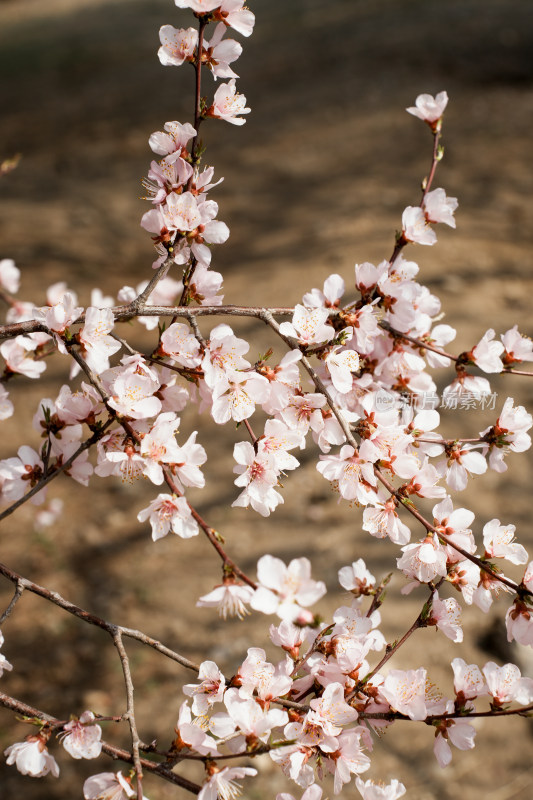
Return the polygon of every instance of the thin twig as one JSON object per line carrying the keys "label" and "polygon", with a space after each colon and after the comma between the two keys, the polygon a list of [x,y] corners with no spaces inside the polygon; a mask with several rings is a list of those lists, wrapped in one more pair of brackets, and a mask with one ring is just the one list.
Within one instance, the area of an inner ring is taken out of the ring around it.
{"label": "thin twig", "polygon": [[0,562],[0,573],[13,583],[51,602],[71,614],[90,624],[100,628],[112,634],[117,630],[124,636],[134,639],[156,650],[172,660],[193,671],[198,673],[199,666],[167,647],[157,640],[138,630],[113,624],[101,618],[65,599],[60,594],[35,583],[17,573],[4,564]]}
{"label": "thin twig", "polygon": [[[53,727],[60,726],[65,723],[40,710],[22,702],[10,696],[0,692],[0,705],[13,711],[25,717],[39,719]],[[147,759],[139,758],[141,768],[158,776],[169,782],[181,787],[193,794],[198,794],[201,789],[199,785],[184,778],[171,771],[163,764],[156,763]],[[102,741],[102,751],[114,759],[119,759],[127,763],[134,764],[134,757],[132,753]]]}
{"label": "thin twig", "polygon": [[21,597],[24,591],[24,585],[20,581],[16,581],[16,587],[15,592],[9,604],[5,610],[0,617],[0,627],[10,615],[18,601]]}
{"label": "thin twig", "polygon": [[139,749],[140,743],[135,717],[134,700],[134,688],[130,669],[129,660],[123,642],[121,633],[117,628],[113,633],[113,639],[120,658],[126,688],[127,706],[127,711],[122,717],[128,721],[130,729],[133,759],[137,780],[137,800],[143,800],[142,781],[143,775]]}

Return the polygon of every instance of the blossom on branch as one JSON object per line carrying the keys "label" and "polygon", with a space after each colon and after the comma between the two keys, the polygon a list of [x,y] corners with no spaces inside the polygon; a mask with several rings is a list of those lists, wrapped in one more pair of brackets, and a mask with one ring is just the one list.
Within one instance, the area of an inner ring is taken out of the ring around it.
{"label": "blossom on branch", "polygon": [[32,735],[27,737],[25,741],[16,743],[8,747],[4,752],[7,765],[15,765],[19,771],[24,775],[28,775],[32,777],[42,777],[50,773],[55,777],[59,777],[59,768],[54,758],[48,752],[46,745],[46,739],[40,735]]}
{"label": "blossom on branch", "polygon": [[192,60],[198,41],[198,33],[196,29],[191,27],[187,29],[177,29],[170,25],[165,25],[160,28],[159,34],[161,43],[158,53],[159,60],[164,66],[171,65],[179,66],[187,60]]}
{"label": "blossom on branch", "polygon": [[250,113],[251,109],[246,106],[246,99],[244,95],[237,93],[235,86],[235,79],[232,79],[229,83],[221,85],[216,91],[213,104],[208,110],[208,115],[221,119],[236,125],[244,125],[246,120],[238,115]]}
{"label": "blossom on branch", "polygon": [[186,539],[198,535],[199,531],[197,522],[193,518],[188,504],[185,498],[167,494],[159,494],[156,499],[152,501],[148,507],[140,511],[136,516],[140,523],[149,519],[152,530],[152,539],[155,541],[167,535],[170,530],[182,538]]}
{"label": "blossom on branch", "polygon": [[440,120],[447,105],[448,101],[448,96],[446,91],[442,91],[434,97],[428,94],[421,94],[416,98],[414,107],[410,107],[406,109],[409,113],[428,123],[432,127]]}
{"label": "blossom on branch", "polygon": [[63,731],[66,735],[62,738],[62,743],[65,749],[73,758],[78,759],[84,758],[91,759],[98,757],[100,755],[102,748],[101,738],[102,730],[100,726],[94,723],[95,717],[93,713],[87,710],[83,712],[79,719],[72,720],[63,726]]}

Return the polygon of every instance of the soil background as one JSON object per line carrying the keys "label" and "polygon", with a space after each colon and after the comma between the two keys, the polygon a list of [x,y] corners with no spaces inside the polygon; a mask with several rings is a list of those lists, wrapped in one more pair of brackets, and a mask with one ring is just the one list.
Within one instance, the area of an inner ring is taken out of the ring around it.
{"label": "soil background", "polygon": [[[213,122],[203,127],[207,160],[226,181],[214,191],[231,239],[215,252],[213,266],[225,275],[225,301],[237,304],[293,304],[335,271],[353,285],[353,263],[388,258],[404,207],[418,202],[421,181],[430,166],[431,138],[425,125],[404,113],[419,93],[447,90],[451,100],[445,116],[445,154],[435,184],[459,199],[456,231],[439,225],[437,247],[411,249],[408,254],[421,265],[420,280],[442,299],[447,322],[459,328],[455,352],[471,348],[490,326],[500,334],[518,322],[521,332],[532,335],[532,226],[533,20],[530,3],[513,0],[253,0],[258,23],[238,63],[239,85],[253,111],[242,128]],[[188,26],[188,17],[167,0],[1,0],[0,5],[0,159],[21,152],[21,165],[0,184],[0,256],[13,258],[24,274],[20,297],[43,305],[47,285],[65,279],[85,306],[95,285],[111,295],[150,276],[154,252],[138,221],[145,210],[140,183],[152,157],[146,140],[168,120],[192,120],[193,70],[161,68],[156,55],[159,25]],[[156,494],[147,482],[128,485],[95,477],[89,491],[65,478],[52,485],[49,495],[63,498],[66,512],[52,529],[34,530],[32,509],[25,506],[3,525],[1,561],[103,618],[144,630],[193,660],[215,659],[228,675],[238,667],[251,643],[273,653],[267,634],[271,620],[258,614],[222,625],[210,610],[195,608],[196,599],[220,581],[220,567],[202,536],[187,542],[170,536],[155,544],[135,516]],[[242,433],[185,412],[181,433],[196,429],[208,453],[206,490],[190,495],[206,519],[226,537],[229,553],[252,575],[259,556],[267,551],[286,560],[305,554],[331,592],[318,608],[325,617],[348,599],[337,588],[337,569],[362,556],[379,578],[394,569],[398,549],[361,531],[361,511],[339,504],[315,468],[316,455],[311,448],[301,468],[286,480],[285,502],[270,519],[229,506],[234,498],[232,448]],[[119,662],[108,637],[33,596],[25,596],[4,628],[4,652],[15,668],[2,678],[2,690],[63,719],[88,707],[102,714],[120,714],[125,707]],[[454,753],[451,767],[441,770],[432,756],[432,730],[400,722],[375,746],[370,777],[387,781],[396,776],[406,784],[410,800],[525,800],[533,795],[532,730],[528,719],[479,723],[475,751]],[[452,693],[450,660],[458,655],[473,663],[517,661],[533,677],[527,652],[499,646],[493,620],[502,619],[507,605],[502,597],[488,617],[470,607],[464,611],[465,644],[455,646],[435,631],[420,632],[399,654],[393,666],[408,669],[424,664],[441,691]],[[141,739],[168,745],[181,701],[180,686],[192,678],[184,669],[135,643],[127,642],[136,684]],[[476,511],[475,534],[492,517],[516,524],[520,541],[531,546],[531,456],[509,458],[510,471],[476,478],[457,502]],[[97,763],[73,761],[55,744],[62,775],[35,781],[0,763],[0,797],[57,800],[81,796],[86,776],[116,767],[103,756]],[[40,382],[12,381],[19,414],[2,427],[1,457],[12,455],[21,443],[38,444],[30,423],[41,396],[55,397],[66,376],[64,361],[55,357]],[[401,579],[395,577],[382,615],[389,642],[400,636],[420,610],[423,592],[400,599]],[[281,790],[300,794],[265,757],[254,762],[261,775],[245,787],[245,797],[271,799]],[[444,422],[449,435],[477,435],[497,414],[450,413]],[[498,411],[509,394],[532,410],[531,382],[510,376],[494,380]],[[1,750],[29,731],[0,709]],[[150,800],[187,797],[185,792],[147,777],[144,789]],[[260,326],[250,322],[233,327],[255,340],[253,356],[274,343]],[[103,736],[127,746],[127,733],[117,726]],[[13,589],[0,582],[0,607],[6,607]],[[132,344],[142,347],[150,340],[131,327]],[[202,773],[190,768],[184,772],[200,782]],[[452,378],[439,374],[440,389]]]}

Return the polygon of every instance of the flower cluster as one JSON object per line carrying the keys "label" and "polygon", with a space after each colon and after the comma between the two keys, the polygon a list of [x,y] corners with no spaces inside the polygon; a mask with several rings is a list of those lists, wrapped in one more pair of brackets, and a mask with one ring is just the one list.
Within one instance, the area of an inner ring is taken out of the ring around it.
{"label": "flower cluster", "polygon": [[[406,790],[396,779],[386,786],[364,779],[378,735],[398,720],[424,722],[435,729],[435,756],[443,768],[451,761],[450,743],[463,751],[474,747],[476,699],[489,698],[489,713],[531,711],[533,684],[514,664],[477,666],[453,659],[454,697],[436,691],[424,666],[398,670],[387,663],[414,629],[434,627],[456,644],[463,640],[462,603],[487,612],[500,591],[513,595],[506,617],[507,638],[533,647],[533,561],[515,537],[515,526],[492,518],[476,536],[473,511],[454,505],[453,496],[488,471],[505,472],[507,455],[529,450],[533,417],[509,396],[496,419],[475,438],[446,439],[439,433],[440,411],[419,407],[418,399],[437,394],[436,370],[456,370],[446,381],[443,400],[490,393],[489,374],[508,372],[533,357],[533,343],[514,326],[498,338],[492,328],[457,356],[445,350],[457,332],[442,322],[441,301],[418,281],[419,266],[405,256],[411,244],[434,245],[438,223],[454,227],[457,200],[431,184],[442,153],[440,139],[447,94],[420,95],[407,111],[427,124],[433,137],[433,163],[419,205],[406,207],[391,257],[378,264],[357,263],[349,281],[334,272],[287,311],[225,307],[224,313],[255,317],[268,325],[285,349],[282,355],[250,353],[250,343],[225,322],[201,331],[198,318],[222,310],[222,275],[211,268],[212,246],[226,241],[230,233],[209,193],[219,184],[198,140],[200,125],[219,118],[239,127],[250,110],[236,88],[235,66],[243,46],[228,33],[250,36],[256,19],[241,0],[174,0],[177,7],[193,12],[196,27],[162,26],[158,55],[163,66],[193,65],[197,86],[194,124],[169,121],[148,140],[155,159],[143,183],[152,206],[140,223],[152,235],[158,255],[151,280],[119,289],[116,300],[95,289],[85,309],[65,283],[49,286],[44,306],[16,299],[21,276],[12,259],[0,260],[0,293],[9,306],[0,352],[5,364],[0,389],[0,421],[15,413],[5,385],[17,376],[39,379],[52,352],[70,363],[70,382],[82,371],[84,381],[64,384],[55,398],[42,398],[33,419],[36,445],[22,444],[16,455],[0,460],[0,501],[9,513],[27,499],[42,503],[50,479],[63,472],[85,486],[95,476],[133,482],[142,476],[161,489],[136,518],[149,523],[154,542],[172,532],[184,540],[203,532],[222,560],[222,581],[196,603],[227,617],[257,612],[277,615],[279,622],[270,626],[270,641],[282,652],[271,662],[262,647],[252,646],[230,680],[211,659],[201,663],[196,682],[186,684],[173,739],[157,774],[176,777],[173,767],[188,757],[204,762],[205,777],[197,792],[200,800],[229,800],[240,792],[238,781],[257,773],[252,766],[220,766],[224,758],[268,756],[303,790],[302,800],[321,800],[323,773],[332,774],[335,795],[353,781],[364,800],[397,800]],[[283,479],[301,465],[296,454],[310,450],[318,471],[343,501],[362,509],[361,528],[376,539],[388,539],[397,550],[396,567],[406,582],[403,593],[422,587],[427,598],[415,623],[402,640],[389,645],[380,629],[384,589],[360,558],[339,570],[339,585],[352,596],[324,626],[312,607],[326,594],[325,582],[313,579],[308,558],[294,558],[288,564],[268,553],[259,559],[254,581],[227,556],[224,541],[188,500],[189,489],[204,489],[207,454],[195,431],[181,432],[183,412],[191,407],[239,430],[233,449],[233,506],[268,517],[284,502]],[[72,758],[97,759],[104,748],[99,717],[87,709],[79,718],[54,722],[46,715],[26,719],[41,729],[5,750],[7,763],[35,778],[60,772],[47,746],[55,729]],[[99,773],[84,782],[84,800],[121,800],[142,795],[140,749],[145,749],[136,732],[128,664],[115,625],[97,622],[114,637],[128,688],[128,711],[119,718],[130,722],[133,772]],[[139,352],[117,334],[117,324],[134,319],[158,336],[150,352]],[[219,84],[210,102],[200,91],[206,69]],[[526,569],[519,584],[503,573],[500,559]],[[423,535],[413,542],[407,512],[423,526]],[[417,503],[434,500],[432,519],[425,519]],[[0,654],[0,676],[13,666]],[[149,645],[171,652],[151,638]],[[284,792],[276,800],[295,800]]]}

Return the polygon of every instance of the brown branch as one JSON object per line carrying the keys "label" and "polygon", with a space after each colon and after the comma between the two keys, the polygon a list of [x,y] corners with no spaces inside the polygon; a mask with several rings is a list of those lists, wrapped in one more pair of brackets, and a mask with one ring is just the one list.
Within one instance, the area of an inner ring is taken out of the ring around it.
{"label": "brown branch", "polygon": [[508,368],[504,368],[501,374],[513,374],[521,376],[532,377],[533,377],[533,372],[531,372],[523,370],[517,370],[510,367]]}
{"label": "brown branch", "polygon": [[429,350],[452,361],[458,362],[459,358],[451,354],[424,341],[424,340],[413,337],[394,328],[387,321],[383,320],[378,323],[381,328],[391,334],[396,339],[403,339],[416,345],[417,347]]}
{"label": "brown branch", "polygon": [[[40,719],[53,727],[60,727],[66,723],[42,711],[20,701],[10,696],[0,692],[0,705],[26,717]],[[193,794],[198,794],[201,789],[200,786],[168,770],[164,764],[159,764],[144,758],[139,758],[139,763],[143,769],[156,775],[167,781],[183,788]],[[123,749],[102,741],[102,751],[114,759],[118,759],[134,765],[134,755]]]}
{"label": "brown branch", "polygon": [[[111,308],[115,321],[123,322],[142,316],[170,316],[190,318],[200,316],[224,316],[253,317],[261,319],[264,311],[268,311],[275,316],[291,316],[294,312],[294,307],[270,307],[266,309],[262,307],[224,305],[191,307],[187,306],[145,306],[135,307],[134,304],[144,295],[140,294],[131,304],[118,306]],[[0,325],[0,341],[18,336],[36,332],[42,332],[52,335],[50,328],[35,319],[22,322]],[[73,321],[72,325],[80,324],[85,322],[85,311],[77,319]],[[331,316],[336,316],[339,311],[335,309],[330,312]],[[145,292],[150,287],[146,287]]]}
{"label": "brown branch", "polygon": [[23,585],[20,581],[16,581],[16,587],[15,592],[10,602],[4,612],[0,616],[0,626],[2,625],[12,612],[16,604],[22,595],[25,587]]}
{"label": "brown branch", "polygon": [[198,673],[199,666],[167,647],[157,640],[140,631],[111,623],[97,616],[67,600],[58,593],[48,589],[33,582],[17,573],[4,564],[0,562],[0,573],[13,583],[51,602],[71,614],[90,624],[105,630],[113,636],[116,630],[125,636],[136,640],[158,651],[170,659],[191,670]]}
{"label": "brown branch", "polygon": [[[207,523],[191,504],[187,501],[192,516],[205,534],[211,544],[222,560],[225,567],[226,567],[244,582],[254,589],[257,589],[257,584],[242,570],[238,566],[227,554],[222,545],[220,536],[215,529],[208,525]],[[179,497],[185,497],[176,485],[170,467],[164,467],[163,472],[165,481],[170,490]]]}
{"label": "brown branch", "polygon": [[[439,714],[429,715],[422,721],[429,725],[441,720],[456,719],[467,720],[471,718],[477,718],[515,716],[529,716],[533,711],[533,703],[529,705],[513,709],[492,709],[484,712],[472,711],[465,712],[461,711]],[[418,720],[413,720],[409,717],[399,712],[375,712],[365,713],[363,710],[359,715],[358,719],[381,719],[389,721],[420,721]]]}
{"label": "brown branch", "polygon": [[119,630],[115,630],[113,637],[114,643],[120,657],[126,689],[127,703],[127,708],[126,712],[123,716],[129,723],[132,746],[133,761],[137,780],[137,800],[143,800],[142,781],[143,775],[139,749],[140,749],[140,741],[135,718],[134,701],[134,688],[130,669],[129,660],[122,639],[122,635]]}

